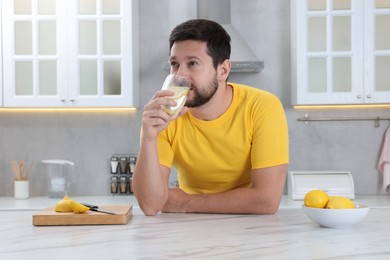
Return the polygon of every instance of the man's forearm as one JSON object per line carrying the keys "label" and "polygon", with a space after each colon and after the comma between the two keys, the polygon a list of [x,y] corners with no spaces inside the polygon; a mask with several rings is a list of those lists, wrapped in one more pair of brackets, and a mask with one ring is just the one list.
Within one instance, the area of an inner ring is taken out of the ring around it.
{"label": "man's forearm", "polygon": [[278,209],[280,201],[280,198],[276,199],[262,198],[260,194],[253,188],[241,188],[222,193],[212,194],[206,194],[195,196],[188,204],[189,210],[204,212],[217,213],[242,214],[274,214]]}
{"label": "man's forearm", "polygon": [[287,164],[266,168],[252,170],[252,186],[247,188],[239,188],[224,192],[218,193],[208,194],[190,195],[185,193],[180,189],[170,189],[167,203],[164,206],[163,211],[168,212],[186,212],[209,213],[245,214],[273,214],[278,210],[284,186],[286,174]]}
{"label": "man's forearm", "polygon": [[278,210],[281,197],[281,194],[272,197],[262,196],[258,191],[253,188],[241,188],[221,193],[192,195],[186,194],[179,189],[169,189],[169,199],[162,210],[165,212],[211,213],[226,214],[273,214]]}
{"label": "man's forearm", "polygon": [[158,213],[166,202],[168,198],[168,185],[160,171],[160,167],[157,150],[157,141],[146,141],[142,142],[133,178],[133,189],[138,202],[145,215],[154,215]]}

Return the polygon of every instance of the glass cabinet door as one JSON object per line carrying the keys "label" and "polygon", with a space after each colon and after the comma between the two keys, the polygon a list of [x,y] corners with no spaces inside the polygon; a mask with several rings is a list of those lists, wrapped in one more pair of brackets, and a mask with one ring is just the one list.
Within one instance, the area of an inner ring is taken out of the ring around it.
{"label": "glass cabinet door", "polygon": [[4,62],[4,106],[11,106],[106,106],[137,106],[138,70],[136,55],[137,51],[136,37],[137,31],[136,25],[137,1],[115,0],[8,0],[2,2],[2,11],[3,35],[7,35],[10,40],[5,42],[3,58]]}
{"label": "glass cabinet door", "polygon": [[32,106],[44,104],[48,106],[57,106],[62,105],[61,100],[66,99],[66,82],[60,80],[62,71],[66,70],[66,62],[65,64],[66,53],[58,46],[58,42],[67,41],[59,31],[62,25],[61,20],[58,19],[61,15],[64,9],[60,1],[50,0],[14,0],[14,1],[2,1],[3,35],[6,35],[8,40],[4,42],[4,65],[3,69],[4,81],[4,106]]}
{"label": "glass cabinet door", "polygon": [[70,56],[74,57],[70,63],[70,77],[77,79],[74,83],[74,87],[69,90],[69,94],[76,104],[88,106],[98,102],[103,103],[107,106],[117,106],[129,104],[129,100],[134,100],[133,92],[131,88],[138,84],[134,80],[136,76],[134,68],[131,62],[133,58],[133,47],[134,31],[132,27],[132,5],[133,1],[119,0],[78,0],[75,13],[72,18],[72,22],[70,34],[75,43],[75,48],[70,49]]}
{"label": "glass cabinet door", "polygon": [[114,98],[119,99],[122,95],[122,63],[123,59],[122,52],[122,47],[123,43],[122,36],[122,29],[123,15],[120,0],[79,0],[75,12],[72,35],[76,43],[76,47],[72,56],[76,57],[73,62],[71,74],[75,75],[71,78],[78,79],[74,84],[77,87],[71,90],[71,96],[79,102],[88,102],[100,97]]}
{"label": "glass cabinet door", "polygon": [[390,27],[390,0],[291,0],[292,31],[292,60],[293,90],[292,104],[355,104],[378,103],[390,103],[390,37],[388,32]]}
{"label": "glass cabinet door", "polygon": [[353,28],[358,28],[361,17],[361,10],[354,4],[354,0],[307,0],[303,1],[295,1],[297,13],[297,19],[301,19],[301,26],[297,29],[297,35],[303,35],[302,39],[296,48],[300,48],[300,55],[297,59],[297,71],[299,79],[298,93],[299,103],[308,104],[320,104],[333,103],[337,104],[348,103],[357,103],[361,102],[362,89],[363,83],[358,81],[356,76],[359,74],[361,58],[359,56],[362,50],[362,43],[358,39],[361,35]]}
{"label": "glass cabinet door", "polygon": [[366,80],[367,89],[364,97],[374,103],[390,103],[390,37],[389,33],[390,23],[390,0],[376,0],[370,3],[366,3],[365,10],[367,10],[368,23],[365,31],[370,40],[367,44],[366,58],[369,62],[368,63],[370,73]]}
{"label": "glass cabinet door", "polygon": [[[3,78],[3,74],[2,63],[4,62],[0,62],[0,106],[3,106]],[[0,50],[4,49],[3,48],[2,39],[2,28],[0,25]],[[0,53],[0,61],[2,61],[3,60],[2,53],[1,51]],[[0,24],[1,26],[1,22],[0,20]]]}

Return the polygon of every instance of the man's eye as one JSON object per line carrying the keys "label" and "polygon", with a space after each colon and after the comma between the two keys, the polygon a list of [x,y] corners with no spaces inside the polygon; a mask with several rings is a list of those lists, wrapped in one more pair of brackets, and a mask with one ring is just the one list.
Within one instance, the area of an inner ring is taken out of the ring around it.
{"label": "man's eye", "polygon": [[177,67],[178,65],[178,63],[174,62],[170,62],[170,66],[173,67]]}
{"label": "man's eye", "polygon": [[190,63],[189,61],[189,66],[192,66],[197,65],[197,62],[193,61],[191,61]]}

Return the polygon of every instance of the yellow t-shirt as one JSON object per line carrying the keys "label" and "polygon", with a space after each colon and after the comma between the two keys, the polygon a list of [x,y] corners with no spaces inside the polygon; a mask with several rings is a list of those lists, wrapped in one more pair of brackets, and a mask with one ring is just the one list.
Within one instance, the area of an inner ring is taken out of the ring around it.
{"label": "yellow t-shirt", "polygon": [[212,121],[203,121],[196,118],[189,112],[175,120],[163,131],[159,134],[158,143],[159,160],[162,165],[169,167],[174,166],[177,171],[180,188],[187,193],[191,194],[212,193],[221,192],[240,187],[249,187],[251,183],[251,169],[262,168],[288,163],[288,128],[283,108],[278,98],[265,91],[239,84],[229,83],[233,87],[234,93],[232,103],[224,114]]}

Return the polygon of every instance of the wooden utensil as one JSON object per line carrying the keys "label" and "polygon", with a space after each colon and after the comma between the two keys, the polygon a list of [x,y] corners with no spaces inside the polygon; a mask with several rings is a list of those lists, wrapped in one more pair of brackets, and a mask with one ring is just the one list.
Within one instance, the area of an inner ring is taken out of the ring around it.
{"label": "wooden utensil", "polygon": [[29,178],[32,166],[34,162],[30,162],[30,164],[28,165],[25,177],[26,180],[29,180]]}
{"label": "wooden utensil", "polygon": [[24,177],[24,168],[25,164],[24,160],[21,160],[20,165],[20,176],[22,180],[26,179]]}
{"label": "wooden utensil", "polygon": [[22,180],[22,178],[18,162],[14,160],[12,161],[11,162],[11,166],[15,176],[16,180]]}

